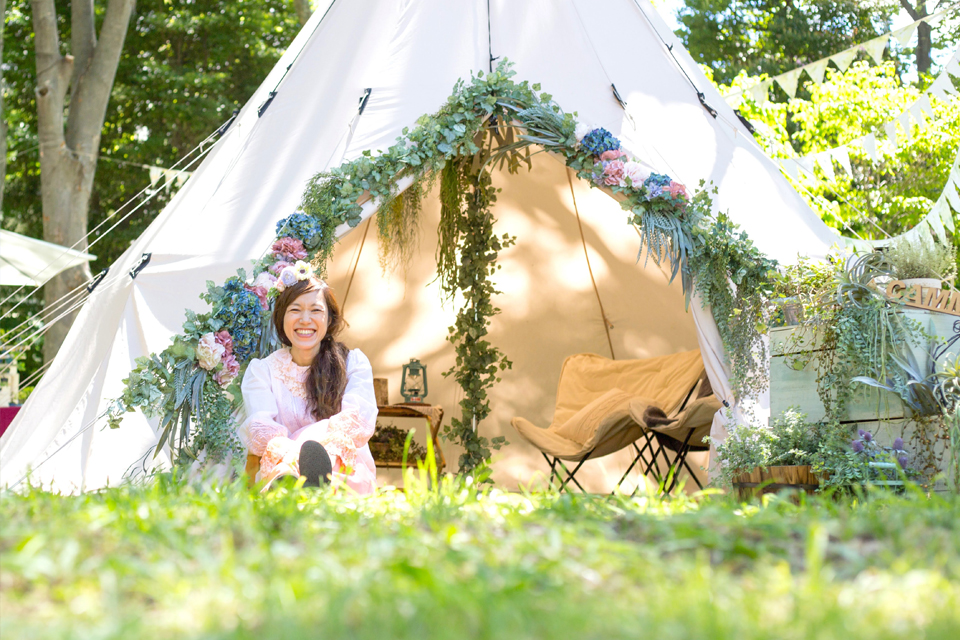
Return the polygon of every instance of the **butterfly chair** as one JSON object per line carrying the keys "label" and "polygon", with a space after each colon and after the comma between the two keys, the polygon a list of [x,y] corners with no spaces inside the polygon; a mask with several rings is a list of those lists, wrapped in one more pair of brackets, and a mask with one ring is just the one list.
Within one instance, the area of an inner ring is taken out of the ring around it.
{"label": "butterfly chair", "polygon": [[[640,452],[654,451],[648,437],[643,450],[635,445],[638,439],[648,436],[654,426],[645,422],[646,407],[656,407],[664,410],[650,415],[661,415],[665,418],[682,406],[703,373],[704,369],[699,350],[654,358],[633,360],[612,360],[593,354],[579,354],[568,357],[561,368],[554,418],[549,428],[542,428],[521,417],[516,417],[510,422],[522,437],[538,448],[550,467],[550,482],[559,482],[559,490],[563,491],[571,484],[584,491],[575,476],[587,460],[599,458],[633,445],[642,463],[649,468],[649,463]],[[563,462],[577,462],[571,472]]]}
{"label": "butterfly chair", "polygon": [[[632,401],[630,407],[631,417],[637,422],[645,425],[647,429],[642,439],[644,446],[640,447],[633,441],[636,457],[621,479],[621,484],[639,463],[643,476],[652,475],[666,494],[671,492],[677,484],[680,472],[685,468],[699,489],[703,490],[703,485],[687,461],[687,455],[691,452],[709,451],[709,446],[703,439],[709,435],[714,416],[721,409],[722,404],[713,393],[712,387],[704,369],[700,378],[677,409],[669,417],[664,411],[639,399]],[[661,471],[661,455],[666,468],[665,473]],[[668,452],[673,452],[672,461]]]}

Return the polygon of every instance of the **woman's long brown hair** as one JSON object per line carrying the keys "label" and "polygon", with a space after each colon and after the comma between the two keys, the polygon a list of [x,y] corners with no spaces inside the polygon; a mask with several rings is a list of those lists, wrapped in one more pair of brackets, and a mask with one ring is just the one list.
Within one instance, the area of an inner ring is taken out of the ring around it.
{"label": "woman's long brown hair", "polygon": [[320,349],[310,366],[305,385],[308,397],[308,407],[316,420],[326,419],[340,412],[342,400],[347,381],[346,368],[346,358],[349,351],[346,345],[336,339],[347,324],[342,315],[340,307],[329,286],[321,280],[314,278],[309,278],[284,289],[276,299],[273,314],[273,322],[281,342],[289,347],[292,343],[283,330],[283,322],[287,307],[301,295],[310,291],[317,290],[322,292],[327,309],[328,323],[326,334],[321,342]]}

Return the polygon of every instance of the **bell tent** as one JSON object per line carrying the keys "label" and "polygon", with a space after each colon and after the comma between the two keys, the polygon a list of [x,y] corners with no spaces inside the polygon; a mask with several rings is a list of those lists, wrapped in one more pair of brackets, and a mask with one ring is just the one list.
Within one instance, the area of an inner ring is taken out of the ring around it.
{"label": "bell tent", "polygon": [[[0,442],[0,486],[14,486],[30,470],[30,482],[69,493],[118,483],[136,467],[150,466],[158,437],[157,420],[130,412],[119,429],[108,429],[102,416],[139,357],[163,350],[183,325],[186,309],[201,310],[206,280],[222,281],[264,254],[273,240],[277,222],[297,210],[310,177],[364,154],[384,150],[423,115],[438,111],[457,82],[509,60],[517,79],[539,84],[563,110],[616,136],[626,151],[654,170],[694,188],[704,179],[719,188],[714,200],[768,257],[791,263],[798,255],[823,256],[838,239],[783,178],[647,0],[570,1],[335,0],[317,10],[279,62],[163,212],[111,268],[90,297],[49,370]],[[512,488],[547,471],[541,456],[510,427],[511,417],[523,416],[538,424],[550,423],[561,364],[571,354],[587,352],[620,359],[646,358],[699,348],[716,395],[733,405],[722,343],[712,315],[695,297],[686,312],[680,281],[637,254],[640,239],[616,201],[583,180],[554,156],[539,153],[517,173],[493,170],[493,184],[502,190],[493,209],[497,232],[515,235],[517,244],[502,251],[494,281],[499,292],[489,337],[514,363],[491,392],[492,413],[479,427],[487,437],[504,435],[510,443],[493,456],[494,481]],[[342,339],[370,357],[375,376],[389,379],[392,403],[399,400],[400,368],[413,357],[428,365],[429,401],[454,414],[462,394],[453,379],[440,376],[454,364],[455,352],[446,337],[457,303],[443,304],[436,276],[437,226],[441,209],[434,192],[424,199],[418,249],[405,269],[381,269],[373,200],[363,204],[361,223],[335,229],[340,240],[328,268],[328,281],[340,298],[350,326]],[[578,477],[588,489],[609,491],[633,456],[624,451],[587,464]],[[456,463],[456,448],[444,443],[447,461]],[[722,436],[723,422],[718,416],[713,429]]]}

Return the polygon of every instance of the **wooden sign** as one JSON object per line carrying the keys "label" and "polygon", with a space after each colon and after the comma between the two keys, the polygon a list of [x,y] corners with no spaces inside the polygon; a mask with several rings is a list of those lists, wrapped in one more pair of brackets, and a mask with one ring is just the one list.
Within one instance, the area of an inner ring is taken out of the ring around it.
{"label": "wooden sign", "polygon": [[915,308],[960,316],[960,291],[948,289],[938,289],[917,285],[907,286],[902,280],[894,280],[887,284],[886,293],[889,298],[902,300],[906,306]]}

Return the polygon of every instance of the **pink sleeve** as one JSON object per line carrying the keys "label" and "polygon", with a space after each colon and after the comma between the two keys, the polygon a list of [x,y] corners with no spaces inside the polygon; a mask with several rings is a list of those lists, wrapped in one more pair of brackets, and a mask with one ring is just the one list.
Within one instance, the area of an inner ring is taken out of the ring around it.
{"label": "pink sleeve", "polygon": [[315,440],[324,445],[331,457],[337,456],[343,464],[349,467],[356,467],[356,452],[367,444],[375,429],[378,412],[374,394],[372,368],[366,356],[359,350],[354,350],[349,353],[347,360],[347,383],[341,405],[341,412],[328,419],[306,426],[292,435],[300,443],[306,440]]}
{"label": "pink sleeve", "polygon": [[275,437],[286,437],[290,435],[288,429],[277,421],[278,411],[277,403],[272,388],[272,378],[268,363],[263,360],[254,359],[249,364],[242,380],[241,389],[247,418],[240,428],[239,433],[242,442],[252,454],[262,456],[269,442]]}

